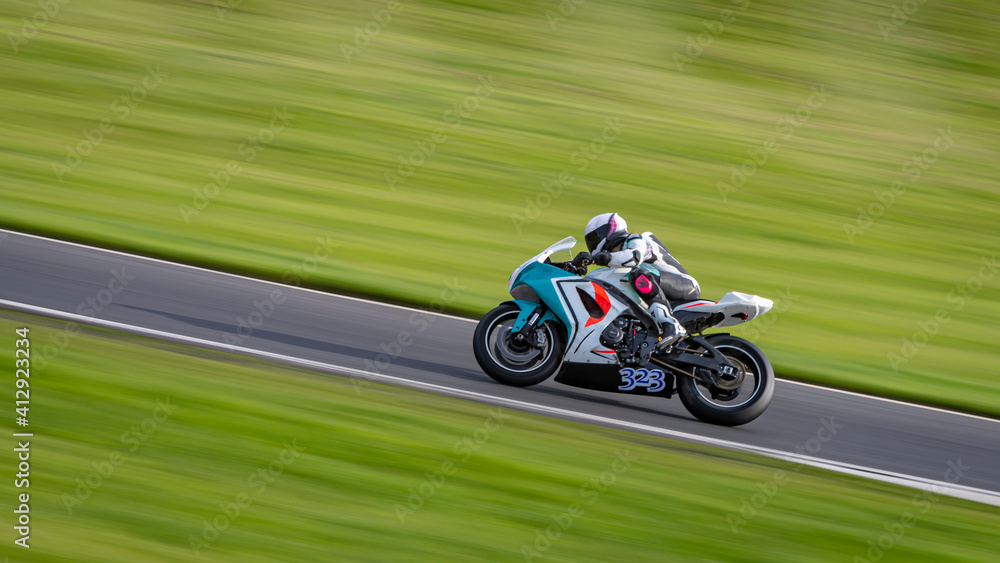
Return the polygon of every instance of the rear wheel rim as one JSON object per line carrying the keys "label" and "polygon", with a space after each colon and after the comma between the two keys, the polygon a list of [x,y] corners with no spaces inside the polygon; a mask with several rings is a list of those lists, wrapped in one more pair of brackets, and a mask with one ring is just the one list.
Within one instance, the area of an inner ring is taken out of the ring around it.
{"label": "rear wheel rim", "polygon": [[713,346],[741,371],[743,381],[731,398],[725,399],[716,397],[726,397],[730,392],[716,388],[717,394],[714,398],[711,387],[699,380],[695,381],[695,389],[701,400],[715,408],[732,409],[743,407],[752,402],[760,395],[764,385],[764,368],[753,354],[740,347],[732,345],[719,345]]}
{"label": "rear wheel rim", "polygon": [[485,347],[492,361],[507,371],[526,374],[536,370],[548,361],[554,350],[554,337],[549,323],[536,329],[544,336],[544,342],[541,348],[518,344],[512,339],[511,330],[518,315],[512,312],[500,316],[494,320],[485,335]]}

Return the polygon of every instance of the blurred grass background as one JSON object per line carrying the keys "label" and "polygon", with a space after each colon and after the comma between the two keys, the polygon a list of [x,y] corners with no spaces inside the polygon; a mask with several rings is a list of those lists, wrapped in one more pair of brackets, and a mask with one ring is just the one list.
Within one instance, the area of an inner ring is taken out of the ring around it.
{"label": "blurred grass background", "polygon": [[[453,310],[476,316],[506,298],[504,283],[513,267],[557,239],[581,233],[587,218],[604,211],[621,212],[635,231],[653,230],[700,281],[707,298],[734,290],[774,297],[787,290],[786,308],[737,331],[757,340],[784,376],[999,415],[1000,385],[996,348],[1000,284],[977,273],[1000,247],[998,186],[998,7],[988,0],[923,2],[898,29],[891,29],[892,3],[801,0],[678,2],[588,0],[584,3],[508,0],[404,1],[390,14],[386,2],[114,0],[64,3],[29,41],[23,24],[42,9],[34,2],[12,0],[0,7],[0,30],[5,39],[0,104],[7,131],[0,139],[0,225],[275,279],[311,254],[318,236],[343,243],[307,280],[313,286],[426,305],[440,293],[442,279],[456,275],[469,287]],[[717,185],[772,136],[781,145],[740,188],[723,198]],[[438,127],[446,138],[407,179],[390,190],[385,178]],[[950,319],[896,373],[888,360],[941,309]],[[939,129],[952,130],[955,140],[914,182],[905,162],[934,146]],[[585,170],[577,153],[605,130],[607,117],[619,119],[623,131]],[[71,173],[54,171],[102,120],[113,127]],[[778,122],[801,108],[821,85],[831,96],[785,139]],[[268,126],[276,108],[295,117],[252,155],[243,143]],[[211,201],[194,198],[232,160],[241,170]],[[897,180],[907,187],[880,214],[873,202]],[[543,186],[567,170],[573,177],[556,198],[545,199]],[[948,294],[971,278],[979,282],[962,307]],[[858,225],[859,208],[878,215],[850,240],[845,225]],[[138,86],[156,65],[168,75],[150,91]],[[471,99],[485,74],[498,84],[489,97]],[[206,206],[186,222],[180,206]],[[467,102],[469,110],[458,126],[453,107]],[[132,108],[115,101],[137,88]],[[675,55],[694,55],[679,72]],[[374,36],[354,38],[366,26]]]}
{"label": "blurred grass background", "polygon": [[[179,561],[525,561],[521,546],[529,546],[576,502],[583,507],[536,561],[797,561],[866,560],[868,547],[908,513],[917,520],[897,539],[884,539],[884,561],[988,561],[995,558],[1000,516],[992,507],[763,458],[507,410],[496,417],[497,407],[380,384],[367,385],[359,395],[348,379],[84,326],[54,364],[32,378],[29,428],[14,430],[12,417],[1,418],[4,431],[31,430],[31,488],[17,489],[7,480],[0,506],[10,516],[16,493],[29,492],[32,524],[30,556],[7,540],[0,550],[12,560],[132,562]],[[67,323],[4,311],[0,315],[0,363],[13,365],[14,329],[29,326],[32,342],[62,331]],[[401,524],[396,508],[422,487],[428,492]],[[244,495],[253,500],[233,519],[223,518],[223,508]],[[741,523],[742,500],[758,503],[757,513]],[[210,537],[195,557],[190,537]],[[254,475],[269,467],[273,472],[269,483]],[[281,453],[293,440],[299,457]],[[205,520],[222,529],[204,534]],[[449,477],[425,477],[447,467]],[[3,387],[11,397],[15,387],[9,378]],[[602,478],[606,488],[583,487]],[[770,490],[766,503],[753,497]],[[155,406],[169,403],[170,415]]]}

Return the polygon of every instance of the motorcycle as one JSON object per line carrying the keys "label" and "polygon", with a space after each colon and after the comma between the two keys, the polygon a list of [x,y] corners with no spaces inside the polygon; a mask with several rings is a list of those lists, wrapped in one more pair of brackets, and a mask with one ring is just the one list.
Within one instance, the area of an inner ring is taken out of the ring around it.
{"label": "motorcycle", "polygon": [[569,236],[519,266],[511,275],[507,285],[513,300],[504,302],[483,317],[475,330],[473,347],[478,364],[491,378],[503,384],[520,387],[536,385],[555,375],[555,382],[592,390],[670,398],[676,393],[687,410],[700,421],[726,426],[744,425],[760,416],[771,402],[775,377],[769,360],[758,347],[748,341],[726,333],[703,334],[707,329],[731,326],[753,320],[773,308],[771,299],[731,291],[718,301],[700,300],[670,303],[675,318],[683,325],[689,335],[666,349],[657,348],[660,330],[641,298],[628,281],[629,268],[599,268],[587,273],[591,255],[583,251],[570,261],[554,263],[550,257],[559,251],[571,251],[577,241]]}

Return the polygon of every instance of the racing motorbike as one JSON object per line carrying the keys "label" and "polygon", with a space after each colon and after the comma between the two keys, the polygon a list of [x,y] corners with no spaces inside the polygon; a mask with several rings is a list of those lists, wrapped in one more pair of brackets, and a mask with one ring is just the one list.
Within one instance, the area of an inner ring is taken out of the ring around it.
{"label": "racing motorbike", "polygon": [[511,275],[507,285],[513,300],[502,303],[481,319],[474,333],[474,352],[479,365],[491,378],[503,384],[522,387],[539,384],[555,374],[555,382],[586,389],[669,398],[676,393],[687,410],[702,422],[728,426],[744,425],[762,414],[772,399],[775,375],[767,357],[751,342],[726,333],[703,334],[708,329],[731,326],[753,320],[773,308],[771,299],[731,291],[716,302],[703,299],[670,303],[674,316],[684,327],[689,335],[671,346],[659,347],[659,328],[646,305],[627,280],[632,269],[604,267],[587,272],[590,255],[583,251],[567,262],[552,262],[551,256],[564,250],[571,251],[577,240],[568,236],[518,267]]}

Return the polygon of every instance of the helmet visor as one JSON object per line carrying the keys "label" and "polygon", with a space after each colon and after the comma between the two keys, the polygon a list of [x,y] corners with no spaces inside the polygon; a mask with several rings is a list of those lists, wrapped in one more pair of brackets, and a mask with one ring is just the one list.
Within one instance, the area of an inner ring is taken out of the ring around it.
{"label": "helmet visor", "polygon": [[605,224],[585,235],[585,241],[589,252],[594,252],[597,247],[602,241],[606,239],[610,231],[610,224]]}

